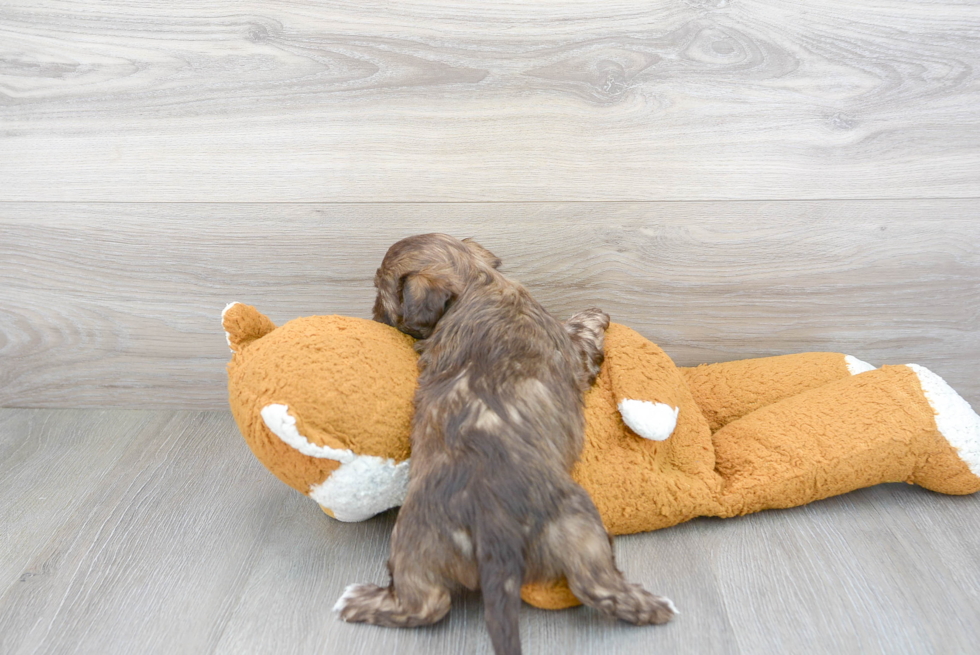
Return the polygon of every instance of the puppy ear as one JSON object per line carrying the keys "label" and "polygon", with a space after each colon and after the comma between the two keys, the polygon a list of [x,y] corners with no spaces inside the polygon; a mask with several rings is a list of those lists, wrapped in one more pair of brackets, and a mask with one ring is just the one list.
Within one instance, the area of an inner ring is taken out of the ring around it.
{"label": "puppy ear", "polygon": [[421,272],[405,276],[402,287],[402,329],[416,338],[425,339],[431,335],[435,325],[457,297],[446,279]]}
{"label": "puppy ear", "polygon": [[374,285],[377,291],[373,312],[373,320],[390,326],[397,327],[393,321],[396,318],[399,300],[401,280],[397,280],[386,274],[383,267],[377,270],[374,279]]}
{"label": "puppy ear", "polygon": [[461,240],[473,255],[482,260],[495,269],[501,265],[501,260],[488,250],[470,238]]}
{"label": "puppy ear", "polygon": [[372,312],[373,320],[390,326],[394,326],[390,315],[385,306],[384,299],[384,292],[380,290],[376,297]]}

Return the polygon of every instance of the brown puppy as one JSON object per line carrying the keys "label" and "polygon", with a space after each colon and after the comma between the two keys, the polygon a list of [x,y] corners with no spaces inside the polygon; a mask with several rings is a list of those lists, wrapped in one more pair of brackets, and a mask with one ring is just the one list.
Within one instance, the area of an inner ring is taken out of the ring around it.
{"label": "brown puppy", "polygon": [[407,238],[391,247],[376,275],[375,318],[418,338],[420,373],[411,438],[412,454],[408,492],[391,537],[390,586],[352,585],[334,607],[344,620],[391,626],[417,626],[438,622],[450,609],[450,590],[458,584],[483,591],[486,621],[496,654],[520,654],[518,615],[522,582],[566,576],[573,593],[587,605],[634,624],[664,623],[676,613],[671,602],[625,580],[614,564],[611,541],[588,494],[568,474],[582,448],[584,427],[582,395],[594,380],[603,359],[602,344],[609,317],[594,308],[571,317],[564,326],[550,315],[520,286],[495,270],[501,261],[476,243],[435,233]]}

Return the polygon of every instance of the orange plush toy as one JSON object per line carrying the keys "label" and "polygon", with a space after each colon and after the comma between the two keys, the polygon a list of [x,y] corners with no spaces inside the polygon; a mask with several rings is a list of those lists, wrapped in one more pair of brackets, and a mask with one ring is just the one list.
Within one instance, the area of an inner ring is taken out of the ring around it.
{"label": "orange plush toy", "polygon": [[[586,442],[572,476],[590,493],[610,533],[623,534],[664,528],[698,516],[728,517],[773,508],[791,507],[879,483],[905,481],[945,494],[968,494],[980,490],[980,416],[937,375],[916,364],[875,368],[850,356],[833,353],[810,353],[678,368],[661,349],[629,328],[613,323],[606,332],[605,361],[597,381],[585,398]],[[361,521],[402,502],[408,482],[410,421],[417,373],[413,339],[390,327],[367,320],[336,316],[298,318],[278,328],[251,306],[233,303],[222,315],[233,357],[228,366],[230,404],[239,428],[256,457],[282,481],[315,500],[330,515],[342,521]],[[524,599],[538,607],[557,608],[579,604],[562,583],[524,586]]]}

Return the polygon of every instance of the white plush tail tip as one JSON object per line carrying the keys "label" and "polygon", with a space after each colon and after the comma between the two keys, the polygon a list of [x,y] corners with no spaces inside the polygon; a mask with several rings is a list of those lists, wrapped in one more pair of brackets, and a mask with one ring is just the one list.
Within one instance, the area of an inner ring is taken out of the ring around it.
{"label": "white plush tail tip", "polygon": [[857,375],[864,372],[875,370],[876,367],[864,361],[850,355],[845,355],[845,363],[851,375]]}
{"label": "white plush tail tip", "polygon": [[965,400],[940,377],[925,367],[915,364],[907,364],[917,375],[924,395],[935,412],[936,427],[943,436],[956,450],[960,458],[968,467],[973,474],[980,477],[980,417]]}

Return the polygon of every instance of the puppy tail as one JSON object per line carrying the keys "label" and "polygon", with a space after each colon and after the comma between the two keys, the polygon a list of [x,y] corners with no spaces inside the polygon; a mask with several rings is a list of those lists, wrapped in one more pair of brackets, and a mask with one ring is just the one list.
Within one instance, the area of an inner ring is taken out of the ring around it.
{"label": "puppy tail", "polygon": [[476,535],[476,550],[484,608],[485,619],[495,655],[520,655],[521,651],[519,628],[520,592],[523,580],[525,557],[523,542],[519,531],[510,526],[504,527],[483,522]]}

